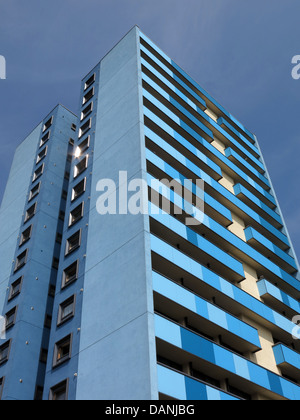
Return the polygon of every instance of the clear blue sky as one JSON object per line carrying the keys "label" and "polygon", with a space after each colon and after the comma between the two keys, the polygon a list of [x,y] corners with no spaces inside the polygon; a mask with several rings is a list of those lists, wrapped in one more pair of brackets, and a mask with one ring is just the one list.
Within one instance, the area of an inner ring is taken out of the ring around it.
{"label": "clear blue sky", "polygon": [[300,0],[83,0],[0,0],[0,55],[5,56],[7,63],[7,80],[0,80],[0,201],[6,183],[15,148],[57,103],[62,103],[77,114],[80,80],[123,35],[136,23],[141,29],[227,109],[257,135],[297,253],[300,258],[300,190],[298,182],[300,178],[300,80],[294,80],[291,76],[293,56],[300,54]]}

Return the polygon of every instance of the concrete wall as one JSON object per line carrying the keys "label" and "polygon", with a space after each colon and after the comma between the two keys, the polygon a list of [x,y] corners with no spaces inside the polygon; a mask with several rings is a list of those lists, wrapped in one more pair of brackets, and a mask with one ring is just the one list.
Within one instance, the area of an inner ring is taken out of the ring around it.
{"label": "concrete wall", "polygon": [[139,70],[138,29],[134,29],[101,61],[99,99],[96,126],[90,213],[83,301],[77,392],[76,399],[158,399],[156,372],[150,245],[148,216],[139,215],[98,215],[96,208],[96,203],[100,193],[96,191],[97,181],[103,178],[113,179],[119,189],[119,171],[127,171],[129,180],[135,178],[146,178],[145,172],[146,168],[141,95],[141,80]]}

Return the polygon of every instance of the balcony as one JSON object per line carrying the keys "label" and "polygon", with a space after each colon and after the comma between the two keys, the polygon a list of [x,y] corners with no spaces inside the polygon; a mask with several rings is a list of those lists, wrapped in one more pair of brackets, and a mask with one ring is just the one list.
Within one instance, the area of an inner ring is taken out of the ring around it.
{"label": "balcony", "polygon": [[[152,136],[151,141],[156,143],[159,148],[164,151],[164,158],[168,160],[168,162],[176,167],[179,163],[181,171],[190,179],[203,179],[205,182],[205,190],[214,198],[219,202],[242,218],[247,225],[253,225],[256,229],[266,233],[280,248],[285,249],[289,248],[289,243],[287,237],[259,215],[223,186],[201,169],[198,167],[196,171],[190,169],[187,174],[187,165],[191,168],[195,168],[195,165],[189,165],[189,159],[182,154],[168,143],[161,138]],[[144,113],[146,118],[150,118],[155,123],[155,127],[162,127],[164,131],[164,135],[174,135],[173,140],[180,142],[181,138],[177,137],[175,131],[149,110],[145,106]],[[164,161],[156,156],[156,161],[159,162],[161,171],[165,165]],[[210,144],[198,136],[198,141],[203,141],[209,145]]]}
{"label": "balcony", "polygon": [[237,183],[234,187],[234,191],[235,195],[243,201],[247,205],[259,214],[262,214],[263,218],[270,223],[277,229],[281,229],[283,227],[283,223],[280,215],[274,210],[273,210],[259,199],[242,185]]}
{"label": "balcony", "polygon": [[[230,120],[232,124],[236,125],[238,129],[242,131],[244,135],[248,137],[253,144],[255,142],[255,138],[253,134],[248,130],[228,112],[212,97],[197,83],[186,73],[172,60],[167,56],[147,37],[140,31],[141,40],[142,44],[141,49],[154,58],[156,63],[162,68],[167,68],[171,74],[174,79],[178,74],[180,79],[180,80],[184,79],[198,94],[205,102],[209,102],[210,106],[214,111],[217,115],[221,113]],[[153,49],[154,55],[148,50]],[[163,64],[164,61],[166,65]]]}
{"label": "balcony", "polygon": [[[254,153],[255,157],[259,158],[260,157],[260,153],[258,149],[254,144],[252,140],[252,142],[248,140],[245,136],[240,133],[227,121],[224,118],[220,117],[217,122],[220,126],[225,130],[233,137],[237,139],[238,141],[242,141],[244,146],[249,149]],[[262,175],[265,171],[264,165],[261,161],[260,164],[256,165],[256,169],[262,173]]]}
{"label": "balcony", "polygon": [[223,340],[241,352],[255,352],[261,349],[260,341],[257,330],[253,327],[208,301],[196,295],[187,289],[175,283],[154,271],[153,274],[153,288],[155,295],[155,310],[167,315],[172,319],[179,319],[177,320],[187,319],[189,325],[193,326],[201,330],[204,334],[216,337],[221,336]]}
{"label": "balcony", "polygon": [[233,385],[245,392],[250,388],[253,394],[258,393],[270,398],[294,400],[300,400],[300,390],[299,386],[254,363],[199,335],[194,333],[179,325],[161,316],[155,315],[155,329],[157,340],[157,345],[158,353],[162,352],[177,355],[177,360],[184,364],[188,359],[195,365],[210,366],[210,370],[214,377],[224,375],[228,377],[231,382],[236,381]]}
{"label": "balcony", "polygon": [[253,228],[249,225],[244,231],[247,243],[256,249],[262,254],[282,268],[290,274],[294,274],[297,270],[297,266],[295,261],[292,257],[282,250],[280,249],[269,240],[258,232]]}
{"label": "balcony", "polygon": [[292,319],[296,315],[300,314],[300,305],[299,301],[293,298],[265,279],[263,279],[257,282],[260,295],[263,299],[266,304],[278,312],[285,313],[288,318]]}
{"label": "balcony", "polygon": [[300,381],[300,354],[293,350],[280,343],[273,347],[274,354],[277,366],[281,369],[282,374],[286,375],[292,378],[296,381]]}
{"label": "balcony", "polygon": [[[184,132],[193,133],[193,138],[197,134],[204,137],[209,142],[213,142],[213,135],[211,131],[181,105],[166,93],[158,86],[153,83],[147,76],[143,75],[143,80],[147,79],[151,86],[149,85],[143,89],[144,102],[145,106],[155,113],[157,116],[173,126],[176,124],[176,130],[184,135]],[[233,175],[234,179],[238,182],[242,181],[247,183],[248,188],[256,194],[271,207],[275,207],[275,201],[273,196],[265,190],[270,188],[258,178],[260,185],[235,165],[228,160],[227,161],[228,165],[234,167],[228,175]]]}
{"label": "balcony", "polygon": [[166,399],[205,401],[235,401],[239,399],[218,389],[196,380],[188,376],[162,365],[158,364],[157,366],[158,380],[158,389],[160,394]]}
{"label": "balcony", "polygon": [[[280,340],[290,342],[295,324],[279,313],[273,310],[260,301],[194,260],[155,236],[151,234],[152,265],[154,270],[171,279],[177,282],[182,281],[185,287],[197,294],[210,301],[214,297],[218,306],[238,317],[241,313],[255,320],[267,328]],[[296,346],[300,351],[300,343],[299,340],[294,342]]]}
{"label": "balcony", "polygon": [[230,148],[225,149],[225,153],[226,157],[243,171],[251,177],[254,177],[255,182],[259,184],[260,186],[268,191],[269,191],[271,187],[269,182],[267,178],[262,174],[258,171],[250,164],[238,154],[233,150],[229,147]]}

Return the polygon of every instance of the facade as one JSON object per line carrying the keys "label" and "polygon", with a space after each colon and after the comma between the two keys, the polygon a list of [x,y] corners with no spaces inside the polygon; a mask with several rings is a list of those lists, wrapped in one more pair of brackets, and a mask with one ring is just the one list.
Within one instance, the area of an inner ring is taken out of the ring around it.
{"label": "facade", "polygon": [[[16,153],[0,212],[0,267],[0,306],[6,319],[6,338],[0,341],[0,390],[2,399],[87,400],[150,400],[167,399],[190,400],[300,400],[300,343],[296,336],[293,318],[299,314],[300,283],[299,266],[256,138],[141,32],[135,26],[82,81],[78,118],[61,106],[56,107],[19,147]],[[128,186],[147,185],[149,211],[129,212],[123,200],[138,191],[137,187],[127,190]],[[106,191],[106,203],[117,200],[115,214],[99,214],[99,198],[105,193],[100,180],[110,180],[114,188]],[[204,203],[204,215],[198,207],[200,195]],[[196,223],[187,223],[188,216]]]}

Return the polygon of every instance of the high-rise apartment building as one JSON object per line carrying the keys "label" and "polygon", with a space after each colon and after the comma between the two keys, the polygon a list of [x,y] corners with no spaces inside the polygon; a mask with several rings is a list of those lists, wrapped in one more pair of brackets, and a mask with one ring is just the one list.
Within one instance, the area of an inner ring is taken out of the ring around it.
{"label": "high-rise apartment building", "polygon": [[[30,134],[17,150],[0,212],[0,306],[6,321],[6,338],[0,341],[0,386],[2,399],[87,400],[156,400],[160,399],[197,400],[300,400],[300,346],[294,317],[300,313],[300,286],[299,267],[256,137],[219,104],[138,29],[134,27],[83,80],[81,86],[79,118],[60,105]],[[140,190],[146,191],[150,194],[145,207]],[[199,207],[199,197],[204,201],[204,215]],[[130,200],[134,202],[138,211],[131,211]]]}

